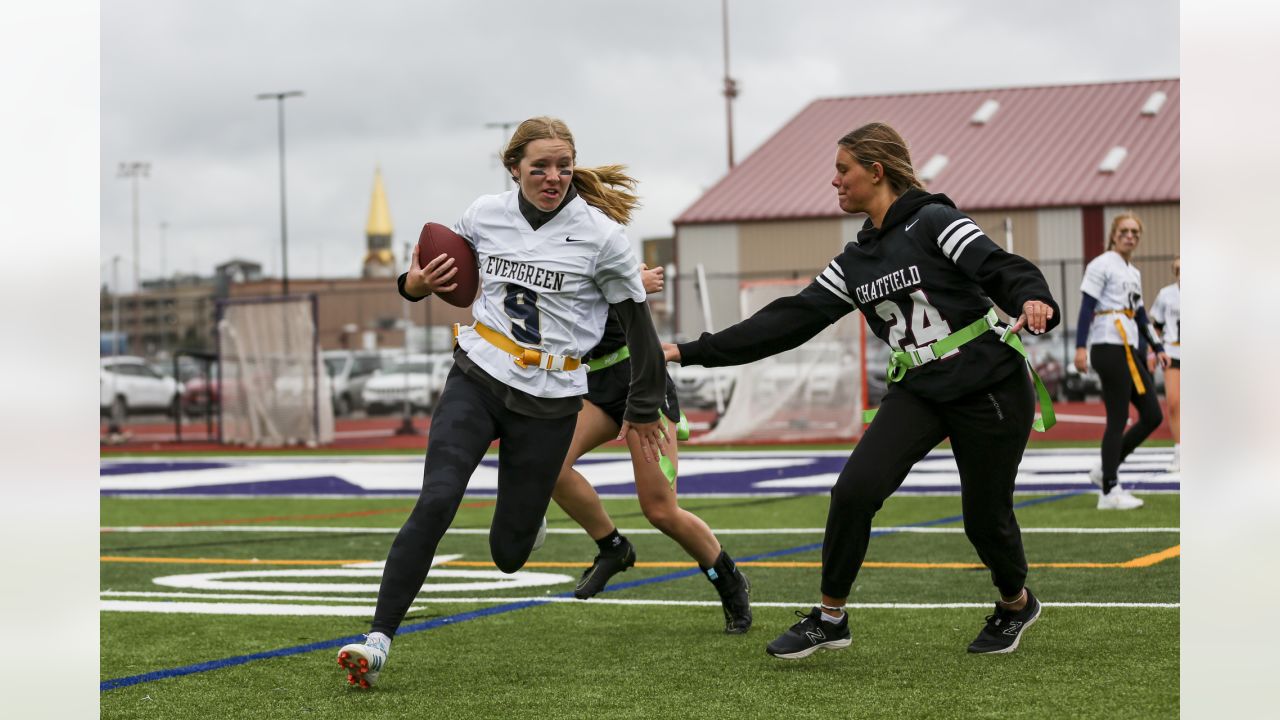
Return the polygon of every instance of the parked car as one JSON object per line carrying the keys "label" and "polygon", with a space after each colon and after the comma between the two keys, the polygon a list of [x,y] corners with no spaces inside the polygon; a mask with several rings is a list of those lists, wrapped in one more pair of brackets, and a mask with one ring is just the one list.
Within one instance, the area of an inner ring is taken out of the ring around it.
{"label": "parked car", "polygon": [[344,416],[364,407],[363,392],[365,385],[383,365],[383,357],[375,352],[359,352],[343,350],[324,351],[322,356],[329,377],[334,411],[335,416]]}
{"label": "parked car", "polygon": [[443,387],[443,378],[447,368],[442,373],[441,366],[452,361],[451,355],[441,353],[432,355],[416,354],[395,360],[387,367],[377,372],[365,383],[362,393],[363,406],[370,415],[374,414],[394,412],[402,408],[407,397],[412,411],[426,411],[432,408]]}
{"label": "parked car", "polygon": [[136,412],[160,411],[172,414],[178,411],[183,388],[182,384],[172,378],[162,376],[150,367],[144,359],[131,356],[117,356],[101,358],[100,387],[100,410],[103,415],[108,415],[119,421]]}
{"label": "parked car", "polygon": [[217,413],[220,396],[218,380],[197,375],[184,383],[184,390],[181,403],[184,413],[189,417],[203,417],[208,413]]}
{"label": "parked car", "polygon": [[668,366],[681,405],[696,408],[707,408],[715,406],[715,387],[719,386],[721,399],[727,404],[731,396],[739,373],[738,367],[722,367],[710,368],[699,366],[672,365]]}

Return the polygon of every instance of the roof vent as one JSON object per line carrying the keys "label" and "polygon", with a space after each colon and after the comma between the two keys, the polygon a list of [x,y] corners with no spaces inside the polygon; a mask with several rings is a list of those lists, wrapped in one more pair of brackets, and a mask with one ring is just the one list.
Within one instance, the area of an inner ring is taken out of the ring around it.
{"label": "roof vent", "polygon": [[1154,91],[1148,98],[1141,110],[1141,115],[1146,116],[1154,116],[1160,111],[1168,96],[1162,91]]}
{"label": "roof vent", "polygon": [[931,181],[938,176],[947,165],[950,159],[947,156],[940,154],[935,154],[927,161],[920,171],[920,180],[927,183]]}
{"label": "roof vent", "polygon": [[986,99],[983,103],[970,118],[970,123],[976,125],[986,125],[999,109],[1000,105],[998,101],[994,99]]}
{"label": "roof vent", "polygon": [[1108,152],[1100,164],[1098,170],[1103,173],[1114,173],[1125,159],[1127,155],[1127,149],[1122,146],[1114,146]]}

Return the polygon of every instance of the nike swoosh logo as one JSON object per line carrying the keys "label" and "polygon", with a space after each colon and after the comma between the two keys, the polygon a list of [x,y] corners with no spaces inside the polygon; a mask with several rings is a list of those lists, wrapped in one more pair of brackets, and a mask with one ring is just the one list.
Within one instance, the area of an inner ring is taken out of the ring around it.
{"label": "nike swoosh logo", "polygon": [[578,238],[566,237],[565,241],[568,242],[580,242],[586,239],[581,238]]}
{"label": "nike swoosh logo", "polygon": [[905,227],[905,231],[910,231],[910,230],[915,224],[919,222],[918,218],[917,220],[912,222],[912,223]]}

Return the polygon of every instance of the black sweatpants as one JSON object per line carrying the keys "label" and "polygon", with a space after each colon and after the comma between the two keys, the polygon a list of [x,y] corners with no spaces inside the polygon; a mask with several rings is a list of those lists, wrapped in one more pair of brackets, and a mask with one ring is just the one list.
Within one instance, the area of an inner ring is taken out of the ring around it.
{"label": "black sweatpants", "polygon": [[483,386],[471,380],[455,364],[433,413],[420,498],[391,546],[382,577],[372,629],[392,637],[424,583],[440,541],[459,508],[468,482],[493,440],[500,438],[497,499],[489,536],[491,555],[499,570],[513,574],[527,561],[572,438],[577,414],[545,420],[511,412]]}
{"label": "black sweatpants", "polygon": [[[1135,364],[1146,390],[1145,394],[1139,395],[1131,374],[1123,344],[1094,344],[1090,351],[1090,364],[1099,375],[1106,414],[1106,423],[1101,448],[1101,458],[1105,493],[1116,485],[1119,465],[1162,423],[1163,417],[1152,378],[1145,365],[1145,360],[1134,351]],[[1128,422],[1130,402],[1139,411],[1138,421],[1126,432],[1125,427]]]}
{"label": "black sweatpants", "polygon": [[892,384],[876,416],[859,441],[833,487],[823,547],[822,594],[835,598],[847,598],[866,554],[874,515],[904,480],[912,466],[949,436],[960,476],[965,533],[1003,596],[1012,596],[1022,591],[1027,573],[1027,564],[1013,505],[1014,481],[1034,420],[1034,396],[1027,372],[1019,370],[983,389],[944,403],[933,402]]}

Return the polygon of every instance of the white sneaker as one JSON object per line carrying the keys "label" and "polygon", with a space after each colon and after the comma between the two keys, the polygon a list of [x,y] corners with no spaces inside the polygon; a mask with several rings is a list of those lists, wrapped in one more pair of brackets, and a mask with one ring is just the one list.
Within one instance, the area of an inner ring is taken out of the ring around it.
{"label": "white sneaker", "polygon": [[531,550],[536,551],[544,546],[547,535],[547,521],[545,516],[541,519],[541,523]]}
{"label": "white sneaker", "polygon": [[1103,478],[1101,462],[1100,462],[1089,470],[1088,475],[1089,481],[1100,490],[1103,489]]}
{"label": "white sneaker", "polygon": [[389,637],[379,631],[366,635],[366,641],[361,644],[349,644],[341,648],[338,657],[338,666],[347,671],[347,684],[367,689],[375,683],[386,661],[391,641]]}
{"label": "white sneaker", "polygon": [[1138,508],[1144,506],[1144,501],[1121,489],[1117,486],[1108,494],[1100,494],[1097,505],[1097,509],[1102,510],[1129,510]]}

